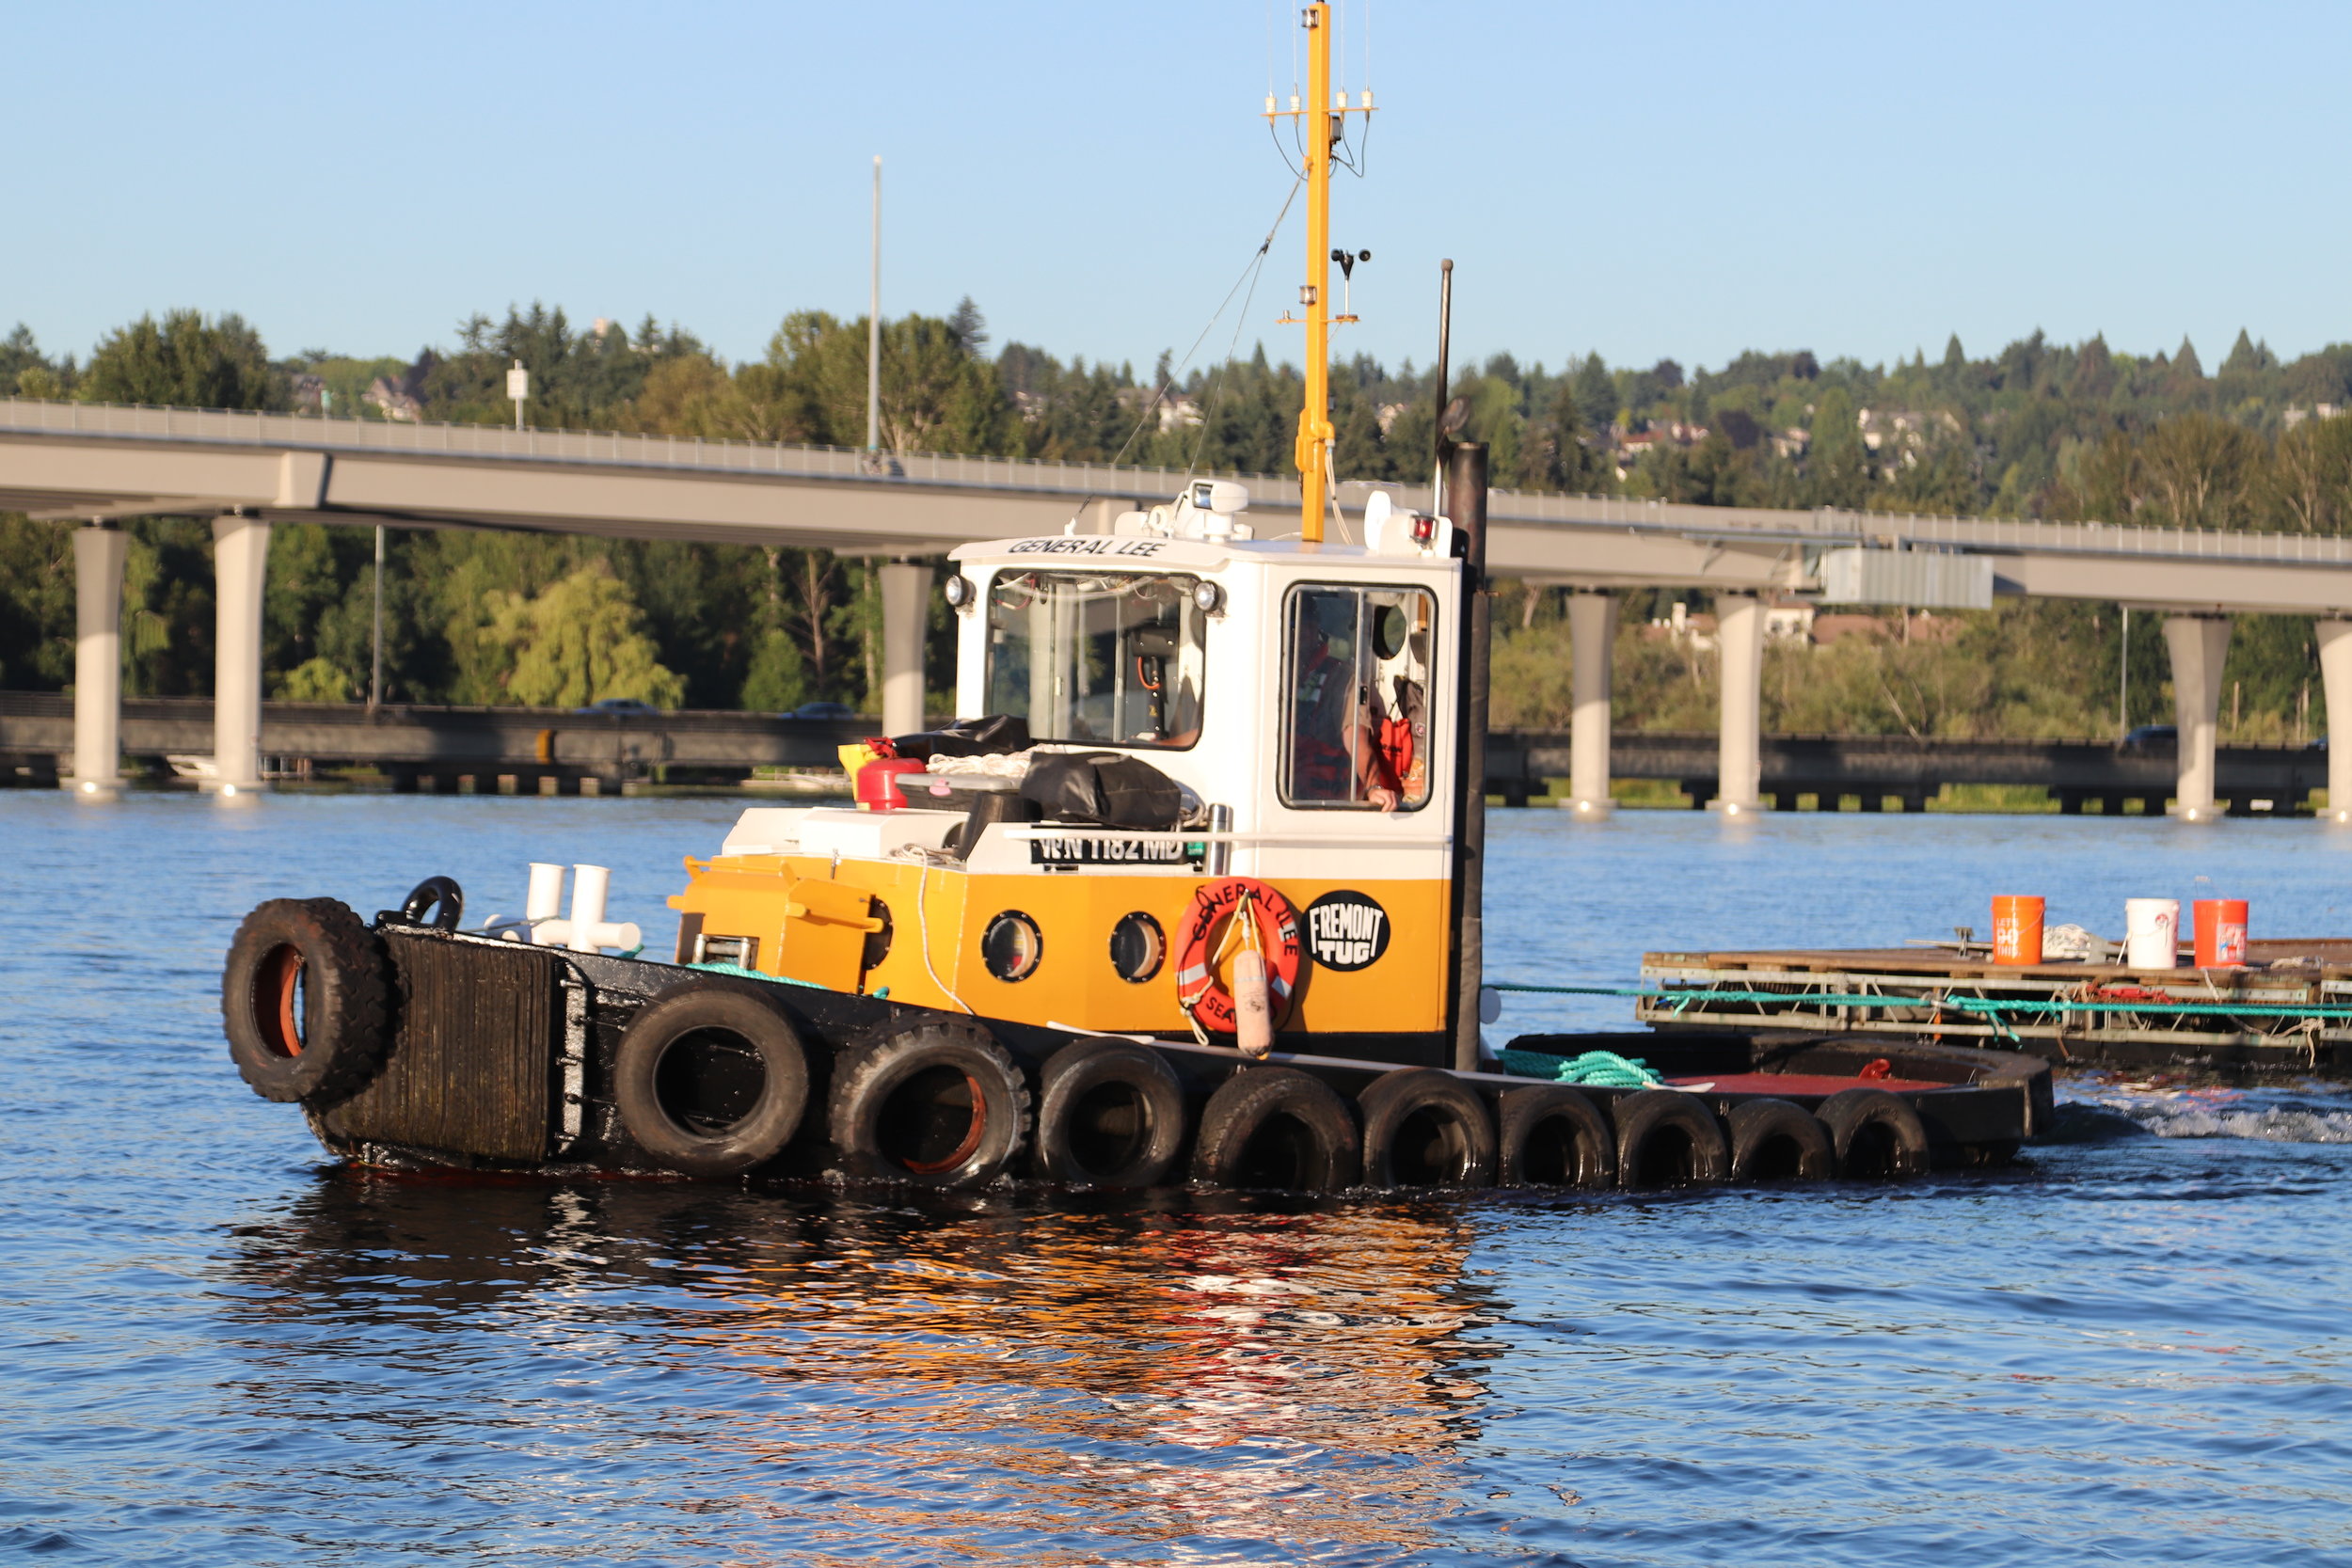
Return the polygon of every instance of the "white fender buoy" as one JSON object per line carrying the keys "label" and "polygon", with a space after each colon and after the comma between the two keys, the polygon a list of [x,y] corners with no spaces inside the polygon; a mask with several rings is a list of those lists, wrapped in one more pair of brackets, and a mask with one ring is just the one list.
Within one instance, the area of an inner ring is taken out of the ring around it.
{"label": "white fender buoy", "polygon": [[1269,1054],[1274,1044],[1271,1010],[1263,953],[1253,946],[1245,947],[1233,956],[1232,987],[1235,1013],[1236,1047],[1247,1055],[1262,1059]]}

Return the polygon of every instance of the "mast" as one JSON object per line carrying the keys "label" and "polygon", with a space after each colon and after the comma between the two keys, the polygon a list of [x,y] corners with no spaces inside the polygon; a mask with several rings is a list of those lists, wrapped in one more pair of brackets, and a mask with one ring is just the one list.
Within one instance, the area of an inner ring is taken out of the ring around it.
{"label": "mast", "polygon": [[1301,478],[1301,538],[1310,543],[1322,541],[1324,515],[1332,483],[1331,463],[1334,431],[1328,412],[1329,327],[1336,322],[1353,321],[1353,316],[1333,317],[1328,309],[1329,194],[1333,149],[1342,141],[1346,115],[1372,113],[1372,92],[1366,87],[1359,103],[1351,107],[1345,91],[1334,92],[1331,77],[1330,0],[1316,0],[1303,8],[1301,24],[1308,34],[1309,75],[1305,107],[1295,95],[1287,111],[1278,112],[1270,95],[1264,107],[1267,119],[1296,119],[1304,132],[1302,177],[1307,196],[1307,268],[1299,295],[1304,316],[1282,321],[1306,325],[1304,401],[1295,443],[1295,461]]}

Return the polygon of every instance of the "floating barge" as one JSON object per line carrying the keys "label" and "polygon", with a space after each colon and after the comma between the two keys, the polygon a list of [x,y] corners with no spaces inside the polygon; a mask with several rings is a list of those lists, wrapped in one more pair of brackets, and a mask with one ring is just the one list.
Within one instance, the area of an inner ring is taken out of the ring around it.
{"label": "floating barge", "polygon": [[2352,1065],[2352,940],[2296,939],[2250,942],[2243,967],[2146,969],[2096,961],[2050,961],[2029,966],[1996,964],[1981,944],[1850,950],[1737,950],[1645,953],[1636,1018],[1663,1032],[1777,1027],[1848,1038],[1942,1042],[2026,1053],[2053,1062],[2141,1068],[2342,1071]]}

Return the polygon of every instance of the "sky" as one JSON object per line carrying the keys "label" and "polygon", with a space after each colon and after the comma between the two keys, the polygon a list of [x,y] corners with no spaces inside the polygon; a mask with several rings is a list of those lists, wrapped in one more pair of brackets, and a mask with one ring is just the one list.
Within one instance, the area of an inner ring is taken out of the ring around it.
{"label": "sky", "polygon": [[[1294,183],[1260,114],[1268,87],[1288,98],[1297,10],[1285,0],[1190,0],[1184,4],[447,4],[16,7],[0,24],[16,150],[1,173],[0,330],[22,319],[49,351],[84,355],[111,327],[172,306],[243,313],[278,353],[407,354],[451,342],[465,317],[544,300],[573,316],[675,321],[732,359],[755,358],[789,309],[866,310],[872,156],[885,158],[883,313],[946,313],[969,293],[1003,341],[1147,368],[1163,350],[1298,355],[1297,328],[1276,325],[1302,278],[1303,228],[1295,206],[1250,299],[1215,320]],[[1333,243],[1368,249],[1335,350],[1425,363],[1433,354],[1438,259],[1454,258],[1456,360],[1502,351],[1551,365],[1594,350],[1614,364],[1718,365],[1747,347],[1883,361],[1960,339],[1979,356],[2034,330],[2147,353],[2192,338],[2210,370],[2243,326],[2287,356],[2351,337],[2344,267],[2352,245],[2340,120],[2352,7],[2311,3],[1677,6],[1342,0],[1343,85],[1377,93],[1363,175],[1334,186]]]}

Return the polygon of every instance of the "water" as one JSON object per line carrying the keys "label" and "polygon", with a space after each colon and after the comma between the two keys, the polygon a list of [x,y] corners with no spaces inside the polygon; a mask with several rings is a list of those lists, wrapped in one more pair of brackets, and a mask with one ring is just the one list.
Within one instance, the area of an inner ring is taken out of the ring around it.
{"label": "water", "polygon": [[[1149,1202],[795,1196],[641,1182],[577,1186],[373,1178],[327,1167],[291,1110],[250,1098],[218,1040],[215,964],[238,916],[265,895],[330,893],[372,912],[435,870],[473,889],[477,915],[518,899],[526,860],[592,858],[615,865],[615,914],[661,929],[679,855],[710,850],[734,806],[706,801],[280,798],[243,811],[153,796],[102,809],[15,793],[0,804],[0,1551],[140,1563],[2291,1563],[2352,1561],[2352,1442],[2341,1304],[2352,1291],[2352,1098],[2317,1084],[2237,1092],[2096,1076],[2068,1085],[2070,1141],[2035,1148],[2029,1168],[1883,1189],[1309,1205],[1169,1196]],[[1490,936],[1499,974],[1629,979],[1645,945],[1882,941],[1978,926],[1993,891],[2045,892],[2052,914],[2110,931],[2126,894],[2250,895],[2258,934],[2352,929],[2352,845],[2312,825],[1824,816],[1732,828],[1694,815],[1629,814],[1597,831],[1539,812],[1495,814]],[[1515,1003],[1512,1027],[1622,1021],[1621,1003]]]}

